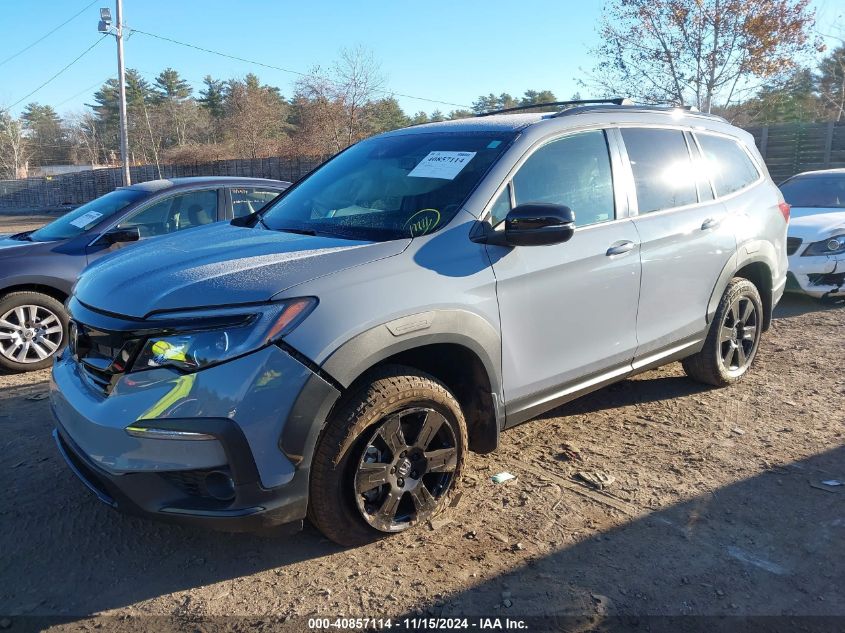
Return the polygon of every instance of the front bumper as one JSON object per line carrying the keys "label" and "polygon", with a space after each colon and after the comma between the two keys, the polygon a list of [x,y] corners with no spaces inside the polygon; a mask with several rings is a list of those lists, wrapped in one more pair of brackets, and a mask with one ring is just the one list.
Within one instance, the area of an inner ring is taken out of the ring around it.
{"label": "front bumper", "polygon": [[787,286],[787,291],[803,293],[816,298],[845,296],[845,255],[831,256],[803,256],[796,254],[789,257],[789,268]]}
{"label": "front bumper", "polygon": [[[271,346],[242,358],[191,374],[182,374],[166,368],[122,375],[107,394],[96,382],[89,379],[84,368],[66,352],[54,364],[51,386],[51,404],[57,423],[55,437],[59,449],[73,471],[100,500],[124,512],[232,531],[247,531],[302,520],[306,513],[310,461],[302,457],[309,452],[300,448],[285,454],[283,438],[305,433],[301,427],[318,424],[316,404],[337,398],[335,389],[279,347]],[[157,437],[137,437],[125,432],[127,426],[205,433],[210,439],[164,439]]]}

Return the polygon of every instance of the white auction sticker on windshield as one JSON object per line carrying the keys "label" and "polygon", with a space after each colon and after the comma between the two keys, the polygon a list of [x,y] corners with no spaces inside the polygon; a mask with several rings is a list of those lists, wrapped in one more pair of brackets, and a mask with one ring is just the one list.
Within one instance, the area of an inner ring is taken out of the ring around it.
{"label": "white auction sticker on windshield", "polygon": [[70,222],[70,224],[74,226],[79,228],[83,228],[89,224],[90,224],[104,215],[100,213],[95,211],[90,211]]}
{"label": "white auction sticker on windshield", "polygon": [[421,161],[414,168],[407,176],[412,177],[437,178],[443,179],[453,180],[477,153],[473,152],[449,151],[432,151]]}

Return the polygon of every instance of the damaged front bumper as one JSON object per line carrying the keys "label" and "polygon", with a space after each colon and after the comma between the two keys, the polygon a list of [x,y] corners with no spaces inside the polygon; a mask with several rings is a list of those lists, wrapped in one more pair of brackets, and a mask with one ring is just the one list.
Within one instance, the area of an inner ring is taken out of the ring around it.
{"label": "damaged front bumper", "polygon": [[845,296],[845,255],[825,256],[801,256],[796,254],[789,258],[789,270],[787,278],[787,291],[804,293],[815,298],[836,297]]}

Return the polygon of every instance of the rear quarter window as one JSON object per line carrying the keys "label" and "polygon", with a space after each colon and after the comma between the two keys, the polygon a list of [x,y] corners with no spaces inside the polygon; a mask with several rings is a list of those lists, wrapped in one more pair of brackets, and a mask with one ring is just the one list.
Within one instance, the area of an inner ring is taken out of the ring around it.
{"label": "rear quarter window", "polygon": [[703,153],[705,165],[713,184],[717,196],[724,196],[740,190],[755,182],[760,176],[759,171],[747,153],[737,141],[724,137],[705,134],[695,134]]}

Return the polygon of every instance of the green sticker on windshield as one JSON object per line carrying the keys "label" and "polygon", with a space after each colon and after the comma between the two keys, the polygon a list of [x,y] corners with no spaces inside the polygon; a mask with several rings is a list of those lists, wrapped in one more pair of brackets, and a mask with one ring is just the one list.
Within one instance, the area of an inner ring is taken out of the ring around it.
{"label": "green sticker on windshield", "polygon": [[424,209],[415,213],[408,219],[403,228],[409,229],[411,237],[423,236],[433,230],[440,223],[440,214],[438,210],[434,209]]}

